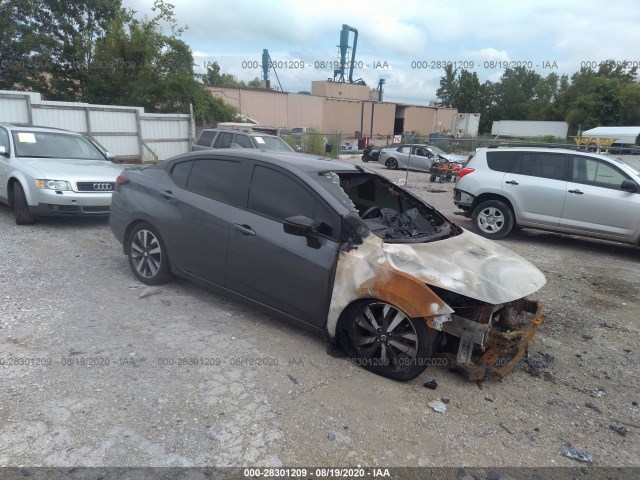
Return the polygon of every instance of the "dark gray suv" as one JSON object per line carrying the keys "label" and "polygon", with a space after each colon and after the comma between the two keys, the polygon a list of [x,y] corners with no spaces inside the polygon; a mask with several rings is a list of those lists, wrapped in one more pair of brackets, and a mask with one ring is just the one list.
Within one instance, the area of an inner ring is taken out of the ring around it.
{"label": "dark gray suv", "polygon": [[510,250],[456,226],[428,204],[378,174],[361,166],[304,154],[250,150],[225,149],[185,154],[156,165],[126,169],[117,179],[111,207],[110,225],[118,241],[122,243],[134,275],[145,284],[161,284],[176,274],[264,308],[276,316],[325,333],[330,341],[339,343],[355,362],[378,374],[401,380],[412,379],[434,362],[463,371],[471,379],[505,375],[523,357],[528,343],[543,320],[540,303],[523,298],[541,288],[547,280],[537,268]]}
{"label": "dark gray suv", "polygon": [[294,150],[283,140],[279,137],[256,129],[225,129],[217,128],[215,129],[204,129],[193,147],[193,151],[223,148],[246,148],[285,151],[290,152]]}

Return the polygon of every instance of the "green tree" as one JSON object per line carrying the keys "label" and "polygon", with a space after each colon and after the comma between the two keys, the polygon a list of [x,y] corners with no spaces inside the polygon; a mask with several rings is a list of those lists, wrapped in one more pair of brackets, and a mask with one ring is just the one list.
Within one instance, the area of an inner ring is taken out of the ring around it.
{"label": "green tree", "polygon": [[234,75],[222,73],[219,65],[217,61],[207,64],[207,69],[206,73],[202,74],[202,79],[205,84],[225,87],[238,88],[243,88],[247,86],[243,81],[238,81]]}
{"label": "green tree", "polygon": [[41,9],[35,0],[1,0],[0,5],[0,89],[11,89],[42,90],[46,82],[44,72],[50,65],[44,51],[40,56],[37,52],[47,47],[42,30],[43,21]]}
{"label": "green tree", "polygon": [[457,81],[457,87],[454,94],[452,106],[458,109],[458,111],[466,113],[472,113],[480,111],[481,100],[480,89],[481,86],[477,74],[474,72],[469,72],[466,70],[462,70],[459,75]]}
{"label": "green tree", "polygon": [[41,54],[49,56],[48,83],[43,92],[48,99],[75,101],[85,99],[86,82],[92,67],[97,42],[106,36],[108,26],[116,17],[126,15],[120,0],[82,0],[71,2],[64,0],[42,0],[40,13],[32,19],[32,23],[40,28],[40,37],[43,41]]}
{"label": "green tree", "polygon": [[440,101],[438,106],[445,107],[453,107],[455,97],[457,93],[458,85],[458,80],[456,72],[450,64],[445,67],[445,72],[440,81],[440,86],[436,92],[436,96]]}
{"label": "green tree", "polygon": [[[193,55],[187,44],[179,38],[183,30],[175,24],[172,7],[157,1],[154,7],[155,16],[151,18],[136,19],[125,15],[119,15],[110,23],[108,35],[97,42],[94,64],[87,81],[87,99],[94,103],[106,103],[118,105],[139,105],[151,112],[177,112],[188,113],[190,103],[194,108],[196,118],[204,123],[233,120],[235,110],[212,96],[193,72]],[[171,27],[171,34],[165,34],[161,26],[168,23]]]}

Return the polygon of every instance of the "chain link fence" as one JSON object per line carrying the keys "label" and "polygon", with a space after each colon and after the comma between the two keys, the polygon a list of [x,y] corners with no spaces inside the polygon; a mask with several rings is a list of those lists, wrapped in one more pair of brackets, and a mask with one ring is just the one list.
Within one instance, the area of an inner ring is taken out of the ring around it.
{"label": "chain link fence", "polygon": [[340,131],[330,132],[312,132],[303,133],[284,134],[280,137],[291,146],[297,152],[323,156],[331,158],[338,158],[342,144],[342,136]]}

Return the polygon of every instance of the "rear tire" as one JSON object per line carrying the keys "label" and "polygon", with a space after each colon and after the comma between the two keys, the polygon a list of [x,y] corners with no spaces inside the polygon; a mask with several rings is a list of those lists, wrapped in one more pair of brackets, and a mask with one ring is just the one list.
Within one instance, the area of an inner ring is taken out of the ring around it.
{"label": "rear tire", "polygon": [[127,240],[127,249],[130,266],[135,276],[143,283],[150,285],[158,285],[166,283],[171,279],[172,275],[170,271],[169,262],[165,245],[156,229],[147,223],[140,223],[133,228]]}
{"label": "rear tire", "polygon": [[389,158],[385,163],[386,168],[392,170],[394,170],[398,168],[398,163],[396,159],[394,158]]}
{"label": "rear tire", "polygon": [[502,201],[496,200],[489,200],[481,203],[473,210],[472,217],[473,225],[476,232],[480,235],[490,239],[499,239],[504,237],[511,232],[514,226],[514,216],[510,207]]}
{"label": "rear tire", "polygon": [[430,182],[435,182],[437,177],[435,177],[437,176],[432,174],[430,177]]}
{"label": "rear tire", "polygon": [[23,188],[19,182],[14,183],[13,201],[13,205],[15,221],[16,225],[30,225],[35,223],[35,216],[30,212]]}

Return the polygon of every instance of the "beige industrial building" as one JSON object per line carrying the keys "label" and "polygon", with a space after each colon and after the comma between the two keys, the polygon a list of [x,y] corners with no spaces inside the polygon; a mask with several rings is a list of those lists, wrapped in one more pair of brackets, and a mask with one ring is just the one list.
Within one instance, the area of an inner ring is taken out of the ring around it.
{"label": "beige industrial building", "polygon": [[311,94],[288,93],[264,89],[219,87],[215,86],[209,87],[213,95],[237,109],[239,113],[247,116],[265,125],[287,129],[302,127],[312,128],[325,133],[339,131],[347,137],[371,136],[375,139],[389,139],[398,134],[414,131],[424,135],[432,133],[456,133],[454,123],[458,113],[456,108],[449,108],[403,104],[377,101],[378,93],[367,86],[327,81],[313,81]]}

